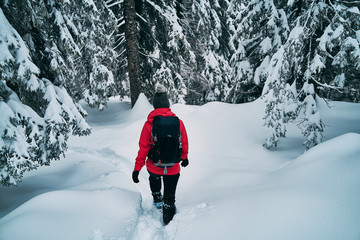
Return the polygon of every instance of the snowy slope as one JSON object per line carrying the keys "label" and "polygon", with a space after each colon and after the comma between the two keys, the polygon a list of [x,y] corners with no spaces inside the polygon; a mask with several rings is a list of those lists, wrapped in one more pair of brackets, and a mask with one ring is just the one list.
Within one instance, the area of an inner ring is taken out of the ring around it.
{"label": "snowy slope", "polygon": [[19,187],[9,188],[0,187],[0,240],[21,240],[26,239],[55,240],[90,239],[94,240],[117,239],[274,239],[307,239],[343,239],[356,240],[360,239],[360,150],[360,104],[332,102],[329,110],[325,103],[321,104],[321,110],[326,128],[325,136],[326,142],[304,153],[303,139],[296,126],[289,127],[288,137],[281,140],[278,148],[270,152],[261,146],[268,130],[262,126],[264,103],[260,100],[247,104],[235,105],[213,102],[200,107],[175,104],[171,109],[182,118],[186,126],[190,142],[189,166],[182,170],[177,192],[178,213],[167,227],[162,226],[160,213],[152,207],[148,181],[148,174],[144,168],[140,175],[140,184],[131,183],[131,173],[138,148],[137,144],[141,129],[148,113],[153,109],[143,95],[132,110],[128,102],[110,101],[109,108],[100,113],[90,110],[87,120],[93,133],[90,137],[72,138],[65,158],[47,167],[28,173]]}

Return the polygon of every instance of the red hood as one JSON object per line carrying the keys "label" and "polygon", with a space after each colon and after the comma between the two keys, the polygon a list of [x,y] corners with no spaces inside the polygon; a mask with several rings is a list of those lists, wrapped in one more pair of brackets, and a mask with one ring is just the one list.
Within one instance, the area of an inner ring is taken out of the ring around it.
{"label": "red hood", "polygon": [[156,109],[149,113],[147,120],[148,121],[151,123],[152,123],[155,116],[175,116],[175,115],[171,110],[170,108],[160,108]]}

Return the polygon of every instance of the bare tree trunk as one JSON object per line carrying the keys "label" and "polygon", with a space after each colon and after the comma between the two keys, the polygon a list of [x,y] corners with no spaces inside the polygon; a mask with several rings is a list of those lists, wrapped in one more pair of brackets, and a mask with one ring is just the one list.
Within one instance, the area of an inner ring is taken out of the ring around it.
{"label": "bare tree trunk", "polygon": [[131,103],[133,107],[138,97],[141,92],[141,88],[139,56],[138,42],[137,33],[136,14],[135,5],[135,0],[124,0],[124,9],[125,29],[125,33],[126,45],[128,68],[130,85],[131,97]]}

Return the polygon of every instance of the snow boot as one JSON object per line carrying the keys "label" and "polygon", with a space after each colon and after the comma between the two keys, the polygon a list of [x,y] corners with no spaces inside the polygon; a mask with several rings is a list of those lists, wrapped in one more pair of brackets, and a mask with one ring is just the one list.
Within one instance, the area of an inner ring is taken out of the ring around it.
{"label": "snow boot", "polygon": [[163,207],[163,221],[166,226],[173,218],[176,212],[176,208],[174,204],[172,205],[164,204]]}
{"label": "snow boot", "polygon": [[162,192],[153,192],[152,194],[153,198],[153,202],[154,206],[158,209],[161,209],[163,206],[163,199],[161,193]]}

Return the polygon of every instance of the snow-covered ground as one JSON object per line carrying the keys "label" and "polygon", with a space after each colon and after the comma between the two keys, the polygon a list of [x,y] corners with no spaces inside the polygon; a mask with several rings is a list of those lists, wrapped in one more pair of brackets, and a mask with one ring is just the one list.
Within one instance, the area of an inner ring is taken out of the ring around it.
{"label": "snow-covered ground", "polygon": [[26,174],[19,186],[10,188],[0,187],[0,240],[57,240],[182,239],[197,239],[288,240],[360,240],[360,104],[331,102],[331,110],[323,102],[320,108],[326,128],[324,143],[305,152],[302,143],[304,139],[295,125],[289,127],[287,138],[281,140],[277,149],[270,151],[261,146],[268,130],[263,125],[264,102],[260,100],[246,104],[234,105],[214,102],[201,106],[172,105],[172,109],[185,123],[189,138],[189,166],[182,169],[177,192],[177,214],[169,225],[163,226],[160,213],[152,207],[152,200],[148,184],[148,174],[145,168],[140,174],[140,184],[134,184],[130,178],[138,148],[138,140],[142,126],[152,107],[143,96],[132,110],[128,102],[111,101],[108,108],[100,114],[90,109],[87,120],[93,132],[89,137],[72,137],[69,143],[70,148],[64,159]]}

